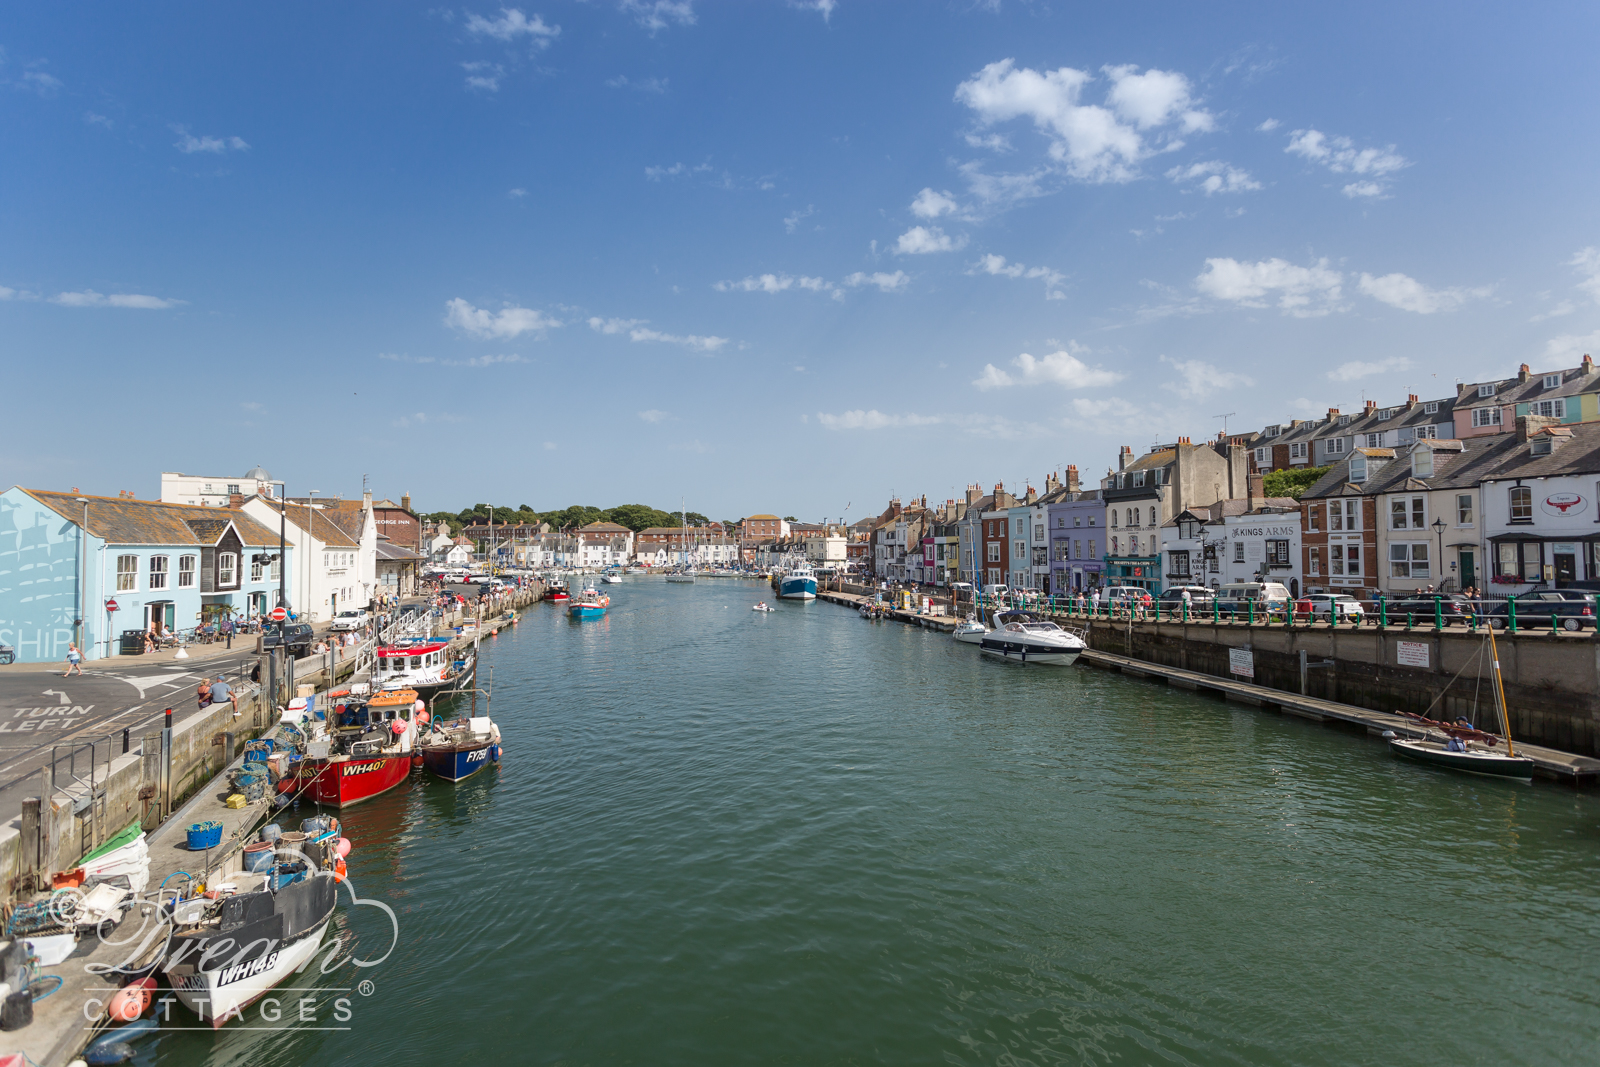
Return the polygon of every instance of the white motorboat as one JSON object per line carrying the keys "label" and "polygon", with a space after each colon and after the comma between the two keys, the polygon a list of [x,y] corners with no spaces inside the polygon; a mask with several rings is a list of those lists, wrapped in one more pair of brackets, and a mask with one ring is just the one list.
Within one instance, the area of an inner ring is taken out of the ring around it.
{"label": "white motorboat", "polygon": [[992,631],[974,617],[970,615],[957,625],[953,632],[953,637],[958,641],[971,644],[980,644],[983,638]]}
{"label": "white motorboat", "polygon": [[620,584],[624,581],[621,573],[609,572],[602,575],[602,582],[609,584]]}
{"label": "white motorboat", "polygon": [[1072,665],[1087,645],[1080,633],[1070,631],[1027,612],[1011,611],[997,614],[995,629],[979,638],[979,648],[984,653],[1024,663]]}

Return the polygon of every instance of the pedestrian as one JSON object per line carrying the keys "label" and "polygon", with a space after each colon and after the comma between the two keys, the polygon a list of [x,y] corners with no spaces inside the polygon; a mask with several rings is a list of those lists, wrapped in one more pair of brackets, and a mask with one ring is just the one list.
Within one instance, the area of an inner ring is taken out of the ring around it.
{"label": "pedestrian", "polygon": [[232,705],[234,718],[239,716],[237,697],[228,683],[220,678],[211,686],[211,703],[219,704],[227,699]]}
{"label": "pedestrian", "polygon": [[83,674],[81,667],[83,656],[75,644],[69,643],[69,648],[66,655],[67,669],[63,672],[62,677],[69,677],[75,669],[80,676]]}
{"label": "pedestrian", "polygon": [[235,625],[232,615],[225,617],[221,625],[222,631],[226,642],[225,647],[231,650],[231,643],[234,632]]}

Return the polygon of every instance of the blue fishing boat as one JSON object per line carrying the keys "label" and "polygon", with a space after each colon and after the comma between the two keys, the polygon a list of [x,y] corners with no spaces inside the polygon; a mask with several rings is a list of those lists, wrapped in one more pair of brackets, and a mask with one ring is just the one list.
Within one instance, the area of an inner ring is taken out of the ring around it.
{"label": "blue fishing boat", "polygon": [[500,732],[489,716],[482,716],[434,724],[419,743],[424,768],[430,773],[451,782],[462,781],[491,764],[499,762],[501,751]]}
{"label": "blue fishing boat", "polygon": [[779,598],[811,600],[816,599],[817,583],[813,571],[809,564],[801,563],[779,576],[777,580]]}
{"label": "blue fishing boat", "polygon": [[579,619],[602,617],[609,606],[610,598],[592,587],[585,590],[576,598],[569,602],[568,611],[570,616]]}

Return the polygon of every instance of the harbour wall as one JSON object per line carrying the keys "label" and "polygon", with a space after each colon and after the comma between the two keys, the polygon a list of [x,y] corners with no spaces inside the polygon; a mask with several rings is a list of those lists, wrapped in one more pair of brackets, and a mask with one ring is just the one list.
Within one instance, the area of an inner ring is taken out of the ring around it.
{"label": "harbour wall", "polygon": [[[1301,692],[1301,651],[1312,666],[1305,674],[1305,694],[1376,711],[1426,712],[1435,719],[1465,716],[1481,727],[1498,731],[1492,686],[1492,664],[1484,632],[1312,627],[1252,626],[1240,623],[1153,622],[1124,619],[1062,622],[1087,626],[1088,645],[1095,650],[1223,678],[1236,677],[1231,650],[1249,650],[1254,684],[1294,693]],[[1501,634],[1495,637],[1514,739],[1600,758],[1600,641],[1588,637],[1542,634]]]}

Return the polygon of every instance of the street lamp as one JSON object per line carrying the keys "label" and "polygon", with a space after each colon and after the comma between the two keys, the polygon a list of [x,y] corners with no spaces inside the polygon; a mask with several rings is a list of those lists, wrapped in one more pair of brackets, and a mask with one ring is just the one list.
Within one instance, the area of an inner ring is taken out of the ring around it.
{"label": "street lamp", "polygon": [[1446,525],[1442,518],[1436,518],[1431,525],[1438,537],[1439,555],[1438,553],[1439,584],[1442,588],[1444,564],[1442,538]]}

